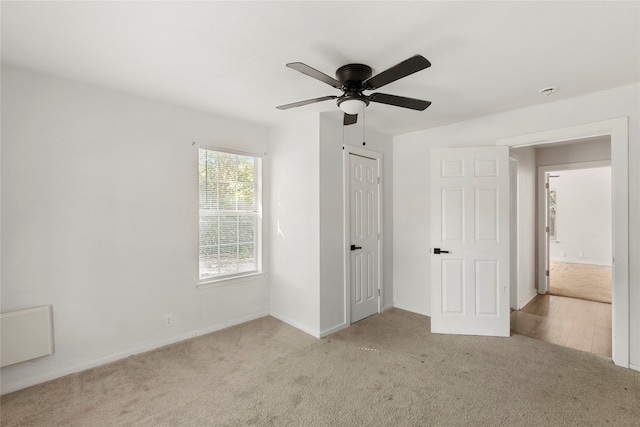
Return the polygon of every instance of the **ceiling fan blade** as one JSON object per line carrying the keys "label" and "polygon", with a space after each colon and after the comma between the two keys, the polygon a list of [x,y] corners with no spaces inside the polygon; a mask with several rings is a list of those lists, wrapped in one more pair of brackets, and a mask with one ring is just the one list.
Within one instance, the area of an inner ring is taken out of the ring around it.
{"label": "ceiling fan blade", "polygon": [[286,110],[292,108],[314,103],[338,98],[338,96],[325,96],[323,97],[315,98],[283,105],[275,107],[278,109],[281,110]]}
{"label": "ceiling fan blade", "polygon": [[423,100],[399,96],[380,93],[374,93],[369,96],[370,101],[380,103],[401,107],[420,111],[424,110],[431,105],[431,102]]}
{"label": "ceiling fan blade", "polygon": [[385,85],[414,73],[423,69],[430,67],[431,63],[427,59],[420,55],[416,55],[368,79],[363,82],[364,87],[371,90],[380,88]]}
{"label": "ceiling fan blade", "polygon": [[351,125],[357,123],[358,114],[353,115],[351,115],[346,113],[344,114],[343,125]]}
{"label": "ceiling fan blade", "polygon": [[342,88],[342,83],[335,79],[305,64],[300,62],[287,63],[286,66],[302,73],[318,80],[338,89]]}

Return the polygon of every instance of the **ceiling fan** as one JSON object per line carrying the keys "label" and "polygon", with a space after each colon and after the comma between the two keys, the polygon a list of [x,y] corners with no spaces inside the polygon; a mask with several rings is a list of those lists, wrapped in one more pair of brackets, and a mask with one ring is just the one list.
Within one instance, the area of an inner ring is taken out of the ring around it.
{"label": "ceiling fan", "polygon": [[288,63],[286,66],[318,80],[342,91],[342,96],[331,95],[278,106],[277,109],[283,110],[332,99],[337,99],[337,104],[344,113],[343,125],[355,124],[359,113],[371,102],[376,102],[421,111],[432,105],[429,101],[381,93],[363,94],[365,90],[374,90],[404,77],[431,66],[430,62],[421,55],[416,55],[372,77],[372,68],[363,64],[347,64],[337,69],[335,79],[301,62]]}

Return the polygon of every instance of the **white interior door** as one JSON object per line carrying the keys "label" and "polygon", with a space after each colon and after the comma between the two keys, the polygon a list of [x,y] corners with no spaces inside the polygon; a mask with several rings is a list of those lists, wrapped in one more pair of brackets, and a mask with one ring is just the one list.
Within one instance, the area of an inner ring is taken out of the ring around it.
{"label": "white interior door", "polygon": [[538,273],[537,286],[539,294],[545,294],[549,292],[549,282],[550,260],[549,256],[550,250],[549,206],[550,206],[549,200],[550,194],[549,188],[550,182],[550,173],[546,171],[546,167],[540,167],[538,170],[538,201],[538,254],[538,262],[537,269]]}
{"label": "white interior door", "polygon": [[377,160],[353,154],[349,154],[350,226],[350,241],[351,323],[355,322],[378,312],[379,306],[379,267],[378,263],[379,243],[379,225],[378,216],[379,208],[378,185],[378,164]]}
{"label": "white interior door", "polygon": [[[552,221],[554,222],[553,227],[555,231],[555,201],[552,204],[550,183],[551,173],[545,173],[545,187],[542,192],[545,194],[545,218],[544,239],[545,251],[543,261],[543,268],[541,285],[538,289],[544,289],[545,293],[549,292],[551,284],[550,281],[550,271],[551,267],[550,262],[550,246]],[[554,211],[552,217],[552,206]]]}
{"label": "white interior door", "polygon": [[483,147],[479,148],[431,149],[430,175],[431,179],[431,299],[432,303],[431,332],[438,333],[502,336],[510,336],[509,281],[510,204],[509,199],[509,156],[507,147]]}

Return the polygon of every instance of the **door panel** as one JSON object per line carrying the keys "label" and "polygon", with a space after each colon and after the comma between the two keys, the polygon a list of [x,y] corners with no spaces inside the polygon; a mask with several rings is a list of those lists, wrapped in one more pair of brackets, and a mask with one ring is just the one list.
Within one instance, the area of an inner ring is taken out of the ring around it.
{"label": "door panel", "polygon": [[442,281],[447,285],[442,287],[443,306],[442,310],[444,314],[459,315],[463,315],[465,306],[464,301],[464,260],[452,260],[444,259],[441,264],[442,268]]}
{"label": "door panel", "polygon": [[488,188],[475,188],[475,215],[474,220],[475,236],[476,242],[489,242],[498,243],[498,203],[499,200],[497,188],[492,187]]}
{"label": "door panel", "polygon": [[493,260],[475,260],[476,267],[475,271],[476,285],[476,316],[495,316],[499,315],[498,309],[499,305],[499,298],[498,265],[497,261]]}
{"label": "door panel", "polygon": [[349,158],[350,182],[349,188],[350,194],[350,244],[357,249],[351,250],[351,322],[355,322],[378,312],[379,300],[378,235],[379,231],[378,210],[378,164],[377,160],[351,154]]}
{"label": "door panel", "polygon": [[[431,287],[432,307],[431,332],[479,335],[509,336],[510,330],[509,301],[509,160],[507,147],[484,147],[459,149],[435,149],[431,151]],[[437,255],[435,248],[445,251]]]}
{"label": "door panel", "polygon": [[464,188],[442,188],[441,192],[442,206],[442,226],[441,231],[442,235],[441,242],[461,242],[464,235],[464,224],[462,215],[464,204]]}

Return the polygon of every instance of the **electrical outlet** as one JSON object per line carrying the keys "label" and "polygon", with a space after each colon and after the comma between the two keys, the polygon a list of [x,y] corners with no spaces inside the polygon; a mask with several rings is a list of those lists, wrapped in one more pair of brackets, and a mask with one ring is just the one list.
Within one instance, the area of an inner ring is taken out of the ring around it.
{"label": "electrical outlet", "polygon": [[584,258],[584,252],[580,251],[578,253],[578,258]]}
{"label": "electrical outlet", "polygon": [[562,250],[564,251],[561,251],[561,257],[566,257],[566,251]]}
{"label": "electrical outlet", "polygon": [[173,326],[173,315],[171,314],[169,314],[164,317],[164,324],[165,328],[168,328]]}

